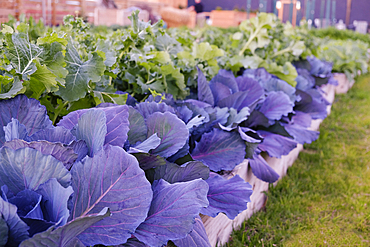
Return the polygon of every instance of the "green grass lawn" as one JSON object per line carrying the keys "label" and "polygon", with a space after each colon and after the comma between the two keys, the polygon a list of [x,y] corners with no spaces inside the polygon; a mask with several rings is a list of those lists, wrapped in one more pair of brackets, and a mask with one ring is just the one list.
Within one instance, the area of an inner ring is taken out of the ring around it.
{"label": "green grass lawn", "polygon": [[369,75],[358,78],[353,88],[345,95],[337,95],[331,114],[320,126],[320,136],[317,141],[309,145],[305,145],[305,150],[301,152],[298,159],[288,171],[287,176],[280,181],[276,187],[271,186],[267,195],[266,207],[243,224],[241,230],[234,231],[227,246],[370,246],[370,76]]}

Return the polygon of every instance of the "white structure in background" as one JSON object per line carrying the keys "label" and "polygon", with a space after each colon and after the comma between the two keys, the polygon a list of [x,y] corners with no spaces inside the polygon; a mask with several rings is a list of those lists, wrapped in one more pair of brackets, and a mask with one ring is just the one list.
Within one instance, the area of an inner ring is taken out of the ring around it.
{"label": "white structure in background", "polygon": [[95,8],[94,19],[94,25],[104,25],[108,26],[115,25],[119,25],[124,26],[131,25],[131,21],[128,18],[134,10],[139,10],[139,19],[145,22],[149,21],[149,15],[148,11],[144,10],[141,10],[140,8],[132,7],[128,8],[130,9],[122,9],[124,10],[117,9],[99,8]]}
{"label": "white structure in background", "polygon": [[335,25],[336,29],[341,30],[345,30],[346,29],[346,25],[345,25],[343,20],[341,18],[338,23]]}
{"label": "white structure in background", "polygon": [[321,22],[321,28],[326,28],[330,26],[331,24],[331,20],[326,19],[322,19]]}
{"label": "white structure in background", "polygon": [[308,28],[311,29],[312,27],[312,23],[313,23],[311,19],[310,18],[307,22]]}
{"label": "white structure in background", "polygon": [[360,33],[366,34],[367,32],[368,26],[368,22],[366,21],[359,21],[355,20],[353,23],[354,27],[355,25],[355,30]]}
{"label": "white structure in background", "polygon": [[315,20],[314,18],[314,23],[316,27],[317,28],[321,28],[321,20],[317,18]]}

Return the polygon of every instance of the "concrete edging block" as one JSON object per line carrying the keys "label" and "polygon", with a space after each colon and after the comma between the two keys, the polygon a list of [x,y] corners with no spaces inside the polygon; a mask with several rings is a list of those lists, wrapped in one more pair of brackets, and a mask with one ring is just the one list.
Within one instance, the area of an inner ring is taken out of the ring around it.
{"label": "concrete edging block", "polygon": [[350,81],[344,73],[334,73],[334,79],[336,79],[337,80],[339,85],[337,87],[336,85],[335,92],[337,94],[343,94],[347,93],[349,89],[353,86],[354,82],[354,80],[352,80]]}

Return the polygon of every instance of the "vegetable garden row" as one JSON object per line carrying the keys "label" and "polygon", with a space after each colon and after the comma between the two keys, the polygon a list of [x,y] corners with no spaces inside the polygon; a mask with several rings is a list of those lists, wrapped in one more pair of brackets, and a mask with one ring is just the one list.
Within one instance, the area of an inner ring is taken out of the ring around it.
{"label": "vegetable garden row", "polygon": [[131,15],[132,27],[114,30],[102,27],[91,28],[80,19],[67,16],[63,26],[50,29],[31,20],[17,24],[13,20],[1,27],[0,39],[0,246],[161,246],[169,244],[179,246],[211,246],[203,222],[205,218],[224,214],[231,220],[247,209],[253,190],[251,185],[233,171],[240,163],[250,168],[255,179],[274,184],[280,176],[267,162],[268,157],[280,158],[287,155],[298,146],[316,140],[320,132],[310,130],[311,121],[326,118],[329,104],[325,97],[324,85],[337,85],[332,72],[345,73],[349,81],[360,72],[366,74],[368,67],[368,44],[360,41],[347,42],[316,38],[304,27],[294,28],[289,24],[283,24],[272,14],[260,13],[256,18],[244,21],[237,29],[204,28],[200,30],[178,29],[164,30],[161,22],[153,24],[138,21],[138,12]]}

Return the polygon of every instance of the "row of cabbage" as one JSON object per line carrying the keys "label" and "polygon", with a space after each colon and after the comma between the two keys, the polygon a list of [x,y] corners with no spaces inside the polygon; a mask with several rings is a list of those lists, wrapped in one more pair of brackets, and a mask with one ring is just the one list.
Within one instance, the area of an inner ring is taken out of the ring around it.
{"label": "row of cabbage", "polygon": [[[262,13],[255,18],[242,23],[238,30],[210,28],[199,30],[178,29],[163,30],[160,22],[152,25],[138,20],[138,12],[131,15],[132,27],[113,31],[105,28],[91,28],[79,18],[66,17],[64,26],[51,29],[31,21],[3,25],[0,37],[0,187],[0,246],[91,246],[95,245],[124,246],[164,246],[170,241],[177,246],[210,246],[199,214],[214,217],[223,212],[230,220],[246,209],[252,193],[252,187],[238,175],[226,180],[226,175],[247,158],[255,177],[270,183],[277,181],[279,175],[267,164],[262,155],[280,158],[287,154],[299,144],[310,143],[318,138],[319,132],[309,130],[312,119],[324,119],[328,104],[320,87],[325,84],[336,84],[332,74],[332,64],[318,59],[320,41],[311,37],[305,28],[295,29],[290,25],[280,23],[274,15]],[[368,68],[362,63],[363,73]]]}

